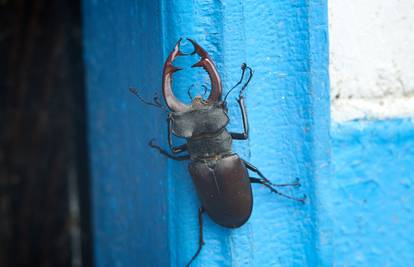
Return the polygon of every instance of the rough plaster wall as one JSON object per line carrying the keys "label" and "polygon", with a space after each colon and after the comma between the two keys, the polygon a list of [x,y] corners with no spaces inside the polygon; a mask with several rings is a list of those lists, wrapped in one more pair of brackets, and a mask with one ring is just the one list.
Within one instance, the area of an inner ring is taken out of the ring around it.
{"label": "rough plaster wall", "polygon": [[330,218],[327,228],[332,248],[331,254],[334,266],[413,266],[414,241],[412,237],[414,215],[413,211],[414,203],[413,193],[414,179],[414,126],[412,118],[414,111],[414,73],[411,65],[414,61],[414,36],[413,32],[414,12],[414,2],[407,0],[384,0],[352,1],[331,0],[329,4],[330,28],[330,55],[331,107],[333,122],[331,126],[332,175],[330,181],[322,181],[323,185],[319,195],[323,196],[325,210],[321,211],[321,217]]}
{"label": "rough plaster wall", "polygon": [[332,105],[331,107],[333,120],[339,122],[360,118],[388,118],[412,116],[414,112],[414,69],[412,65],[414,61],[414,0],[368,0],[364,1],[352,0],[348,1],[336,0],[330,0],[329,6],[330,54],[330,70]]}
{"label": "rough plaster wall", "polygon": [[375,121],[357,120],[333,125],[331,130],[332,140],[332,166],[334,170],[334,176],[325,185],[325,189],[329,196],[329,201],[325,202],[332,224],[333,247],[332,252],[334,266],[414,266],[414,228],[413,224],[414,218],[414,170],[413,166],[414,158],[414,129],[412,119],[396,119]]}

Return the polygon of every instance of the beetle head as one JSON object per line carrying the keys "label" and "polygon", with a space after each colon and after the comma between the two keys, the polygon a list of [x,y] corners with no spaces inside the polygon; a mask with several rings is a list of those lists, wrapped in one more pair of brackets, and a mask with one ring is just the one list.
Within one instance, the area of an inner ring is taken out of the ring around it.
{"label": "beetle head", "polygon": [[[221,79],[216,68],[214,63],[207,52],[198,44],[194,40],[187,38],[187,40],[191,42],[194,48],[194,51],[190,53],[183,53],[180,49],[182,38],[180,38],[164,64],[162,88],[163,90],[163,95],[167,105],[173,112],[182,112],[194,109],[198,109],[204,106],[211,105],[221,100],[222,92],[222,88]],[[175,58],[186,55],[193,55],[196,54],[200,56],[200,60],[191,66],[194,67],[201,67],[206,71],[210,78],[211,86],[210,94],[207,100],[204,101],[201,96],[198,96],[193,100],[191,105],[187,105],[183,103],[174,96],[172,89],[172,74],[177,71],[181,70],[183,68],[177,67],[172,64]]]}
{"label": "beetle head", "polygon": [[208,103],[208,102],[203,99],[202,96],[197,96],[192,100],[191,107],[192,105],[192,109],[201,109],[209,104]]}

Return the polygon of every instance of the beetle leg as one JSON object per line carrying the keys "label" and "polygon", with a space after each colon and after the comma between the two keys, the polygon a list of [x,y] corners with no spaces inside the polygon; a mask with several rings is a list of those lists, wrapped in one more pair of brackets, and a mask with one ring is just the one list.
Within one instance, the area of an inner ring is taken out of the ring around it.
{"label": "beetle leg", "polygon": [[198,212],[199,228],[199,244],[198,248],[196,252],[186,266],[187,267],[189,267],[193,261],[194,261],[201,251],[202,248],[205,243],[204,244],[203,235],[203,222],[202,215],[204,212],[204,208],[202,207],[200,207]]}
{"label": "beetle leg", "polygon": [[254,172],[260,176],[263,180],[269,184],[274,185],[270,182],[271,181],[267,179],[255,166],[245,160],[243,160],[244,163],[248,169]]}
{"label": "beetle leg", "polygon": [[278,184],[274,184],[272,183],[273,186],[283,187],[288,186],[299,186],[297,187],[301,186],[299,179],[300,178],[296,178],[295,180],[296,181],[292,183]]}
{"label": "beetle leg", "polygon": [[173,154],[178,154],[187,150],[187,144],[181,144],[183,145],[175,146],[171,146],[170,144],[170,148]]}
{"label": "beetle leg", "polygon": [[259,175],[262,179],[262,180],[270,185],[275,186],[281,187],[288,186],[297,186],[299,187],[301,185],[298,178],[296,178],[296,181],[292,183],[279,184],[275,184],[271,182],[253,165],[245,160],[242,159],[247,168],[252,171]]}
{"label": "beetle leg", "polygon": [[173,146],[172,137],[172,122],[171,118],[169,118],[167,119],[168,123],[168,144],[173,154],[177,154],[182,152],[187,151],[187,144],[183,144],[178,146]]}
{"label": "beetle leg", "polygon": [[224,103],[225,102],[227,97],[234,88],[235,88],[242,83],[246,69],[250,70],[249,71],[249,77],[247,81],[243,84],[242,88],[239,93],[239,97],[237,99],[241,112],[243,124],[243,133],[235,133],[231,132],[230,134],[233,139],[238,140],[247,140],[249,135],[249,127],[246,108],[244,102],[243,92],[244,92],[252,78],[253,74],[253,70],[244,63],[243,63],[241,67],[242,71],[241,77],[239,81],[229,90],[224,99]]}
{"label": "beetle leg", "polygon": [[296,198],[285,194],[280,192],[274,188],[268,183],[265,180],[257,178],[251,177],[250,178],[251,183],[259,183],[265,186],[271,190],[271,192],[275,193],[286,198],[300,202],[304,204],[306,199],[306,194],[304,197],[300,198]]}
{"label": "beetle leg", "polygon": [[242,117],[243,125],[243,129],[244,129],[243,133],[235,133],[231,132],[230,135],[231,135],[232,139],[239,140],[247,140],[249,135],[249,126],[248,122],[247,113],[244,102],[244,97],[242,96],[240,96],[237,100],[238,103],[240,108]]}
{"label": "beetle leg", "polygon": [[179,161],[188,160],[190,159],[190,155],[177,156],[173,155],[170,154],[161,147],[158,145],[154,143],[154,139],[153,139],[149,142],[149,146],[155,149],[159,150],[160,153],[168,157],[169,158]]}

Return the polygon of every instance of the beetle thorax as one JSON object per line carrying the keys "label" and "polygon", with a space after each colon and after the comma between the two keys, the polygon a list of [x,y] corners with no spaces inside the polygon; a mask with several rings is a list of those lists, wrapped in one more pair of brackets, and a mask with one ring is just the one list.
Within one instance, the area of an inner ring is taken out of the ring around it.
{"label": "beetle thorax", "polygon": [[201,101],[196,108],[183,112],[174,112],[170,114],[170,118],[172,122],[172,132],[177,136],[185,138],[189,138],[200,137],[204,135],[213,135],[220,132],[225,128],[229,121],[227,114],[225,109],[220,106],[214,105],[207,105]]}
{"label": "beetle thorax", "polygon": [[176,136],[187,138],[189,154],[197,158],[202,157],[209,157],[225,153],[230,152],[231,148],[231,138],[225,128],[229,121],[225,108],[221,105],[207,105],[201,101],[199,107],[188,111],[171,113],[172,131]]}

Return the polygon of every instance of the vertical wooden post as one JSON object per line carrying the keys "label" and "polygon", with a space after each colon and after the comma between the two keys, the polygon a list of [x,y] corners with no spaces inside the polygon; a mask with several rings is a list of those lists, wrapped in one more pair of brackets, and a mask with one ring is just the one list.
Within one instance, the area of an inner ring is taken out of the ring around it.
{"label": "vertical wooden post", "polygon": [[165,137],[165,117],[160,110],[141,104],[127,89],[132,86],[137,87],[143,96],[151,99],[154,92],[160,89],[160,77],[163,61],[163,45],[161,37],[160,6],[157,1],[126,1],[118,2],[84,1],[84,18],[85,58],[87,73],[89,128],[89,138],[92,185],[94,252],[96,266],[169,266],[169,253],[167,223],[167,161],[148,148],[148,142],[152,137],[162,141]]}
{"label": "vertical wooden post", "polygon": [[[95,257],[99,266],[112,262],[144,266],[184,266],[196,250],[198,238],[197,211],[199,204],[185,163],[168,161],[147,147],[147,142],[154,137],[165,146],[165,115],[157,110],[139,103],[128,92],[128,86],[138,86],[146,97],[150,98],[155,90],[160,91],[162,62],[180,36],[191,37],[205,47],[217,63],[226,91],[239,79],[241,63],[245,62],[255,70],[255,76],[245,95],[251,129],[251,138],[244,142],[235,141],[235,149],[241,156],[255,165],[274,182],[292,181],[299,176],[303,185],[300,189],[287,189],[286,193],[298,196],[308,194],[308,203],[303,205],[273,195],[266,188],[254,185],[254,212],[248,223],[239,229],[229,230],[216,225],[206,216],[204,232],[206,245],[193,266],[316,266],[321,261],[318,216],[320,205],[315,193],[318,189],[319,181],[327,178],[329,167],[329,97],[327,67],[327,30],[325,1],[206,1],[146,1],[139,3],[127,0],[121,4],[96,3],[91,0],[85,0],[85,17],[86,60],[88,68],[90,139],[94,197]],[[177,74],[174,84],[175,94],[185,100],[187,87],[194,83],[202,84],[206,77],[202,72],[187,69]],[[231,129],[241,129],[241,119],[233,94],[229,99]],[[183,59],[178,65],[189,66],[191,59]]]}

